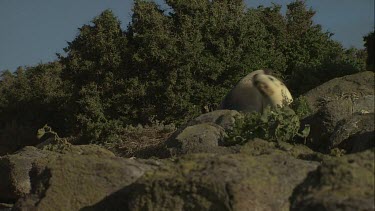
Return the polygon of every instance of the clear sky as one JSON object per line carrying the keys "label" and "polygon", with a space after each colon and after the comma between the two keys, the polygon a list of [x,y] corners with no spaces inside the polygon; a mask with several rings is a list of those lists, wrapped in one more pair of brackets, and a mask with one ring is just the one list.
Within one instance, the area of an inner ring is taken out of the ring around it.
{"label": "clear sky", "polygon": [[[88,24],[96,16],[106,9],[111,9],[122,23],[122,28],[125,29],[130,21],[131,15],[132,0],[0,0],[0,70],[8,69],[13,71],[19,66],[32,66],[42,62],[43,63],[52,61],[56,59],[55,53],[62,53],[67,41],[71,41],[77,36],[78,30],[76,30],[84,24]],[[335,34],[333,38],[341,42],[346,47],[352,47],[363,48],[363,41],[362,37],[374,29],[374,0],[307,0],[307,5],[318,12],[313,20],[322,25],[324,30],[327,30]],[[273,2],[284,6],[293,0],[245,0],[246,4],[251,7],[256,7],[259,5],[269,6]],[[162,0],[156,0],[161,5],[164,1]]]}

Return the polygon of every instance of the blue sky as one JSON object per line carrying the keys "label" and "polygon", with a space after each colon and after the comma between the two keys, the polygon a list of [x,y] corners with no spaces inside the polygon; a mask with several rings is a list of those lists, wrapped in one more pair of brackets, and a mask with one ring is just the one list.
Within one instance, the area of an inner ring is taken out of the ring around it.
{"label": "blue sky", "polygon": [[[56,59],[55,53],[63,53],[63,48],[67,46],[67,41],[71,41],[77,36],[78,30],[83,24],[87,24],[96,16],[106,9],[111,9],[121,21],[124,30],[131,20],[131,14],[132,0],[66,0],[62,1],[54,0],[0,0],[0,70],[8,69],[13,71],[19,66],[32,66],[42,62],[49,62]],[[333,38],[341,42],[346,47],[352,47],[363,48],[363,42],[362,37],[374,29],[374,0],[307,0],[307,5],[317,11],[314,21],[322,25],[324,30],[327,30],[335,34]],[[293,0],[245,0],[247,5],[253,7],[260,5],[269,6],[273,2],[283,5],[285,11],[285,5]],[[161,5],[164,0],[155,0]]]}

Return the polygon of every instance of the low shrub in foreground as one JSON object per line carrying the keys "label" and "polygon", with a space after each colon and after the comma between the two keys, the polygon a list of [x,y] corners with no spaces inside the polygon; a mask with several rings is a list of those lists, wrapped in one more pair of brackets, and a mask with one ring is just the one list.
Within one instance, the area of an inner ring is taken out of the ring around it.
{"label": "low shrub in foreground", "polygon": [[300,115],[305,116],[309,111],[308,107],[306,103],[301,103],[297,100],[300,104],[296,105],[297,113],[289,107],[275,108],[267,107],[262,114],[253,112],[254,113],[244,113],[242,117],[237,119],[234,128],[228,132],[228,136],[226,139],[225,144],[229,145],[242,144],[246,143],[247,141],[255,138],[259,138],[274,142],[289,142],[293,143],[297,142],[296,137],[306,138],[310,131],[309,125],[305,125],[304,129],[300,131]]}

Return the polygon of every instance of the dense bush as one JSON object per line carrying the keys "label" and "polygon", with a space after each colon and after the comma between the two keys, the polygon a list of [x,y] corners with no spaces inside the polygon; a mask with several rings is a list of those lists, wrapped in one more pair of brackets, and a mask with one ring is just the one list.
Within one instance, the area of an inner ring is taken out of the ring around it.
{"label": "dense bush", "polygon": [[282,15],[280,6],[274,5],[270,7],[246,8],[242,0],[191,1],[187,0],[165,0],[168,7],[167,12],[151,1],[135,0],[132,21],[126,30],[121,30],[119,21],[109,9],[93,19],[92,23],[82,26],[77,36],[65,49],[66,54],[58,56],[58,61],[24,69],[20,68],[14,73],[3,71],[0,82],[0,144],[7,140],[16,140],[21,145],[33,142],[36,130],[45,124],[49,125],[62,136],[78,136],[83,143],[92,142],[96,143],[118,141],[119,135],[127,125],[148,124],[155,120],[178,125],[202,113],[215,109],[225,95],[239,79],[254,70],[262,68],[274,68],[276,75],[285,79],[294,96],[304,92],[332,78],[365,70],[365,51],[354,49],[345,49],[338,43],[332,40],[330,32],[323,32],[321,26],[312,22],[315,12],[306,8],[305,2],[297,0],[288,5],[286,15]]}
{"label": "dense bush", "polygon": [[366,63],[367,65],[367,69],[370,70],[375,71],[375,51],[374,53],[375,47],[375,32],[373,31],[364,37],[365,45],[367,52],[367,59]]}
{"label": "dense bush", "polygon": [[67,116],[65,110],[66,100],[69,95],[65,92],[63,82],[60,77],[62,66],[58,62],[54,63],[37,65],[36,67],[23,68],[19,68],[13,73],[4,70],[1,75],[0,86],[0,144],[15,149],[22,146],[30,144],[34,144],[38,141],[36,138],[36,131],[45,124],[51,125],[60,133],[65,135],[63,132],[67,130],[67,126],[65,120]]}
{"label": "dense bush", "polygon": [[[242,118],[236,119],[235,125],[233,129],[228,132],[228,136],[225,141],[227,145],[243,144],[255,138],[259,138],[270,141],[275,142],[287,142],[294,143],[298,141],[297,137],[306,138],[309,133],[310,129],[308,125],[303,126],[302,130],[300,130],[300,116],[296,113],[292,109],[288,107],[276,108],[267,107],[262,114],[254,112],[250,113],[244,113]],[[298,111],[307,111],[308,109],[305,104],[301,103],[296,106]],[[305,112],[299,113],[303,115],[306,113]]]}

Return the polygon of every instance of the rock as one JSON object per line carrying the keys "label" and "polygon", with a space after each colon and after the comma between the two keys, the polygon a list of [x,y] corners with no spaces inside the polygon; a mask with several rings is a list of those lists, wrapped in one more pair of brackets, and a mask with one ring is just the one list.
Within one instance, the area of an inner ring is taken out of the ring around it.
{"label": "rock", "polygon": [[330,148],[336,148],[344,149],[348,153],[353,153],[362,151],[373,148],[375,147],[374,130],[374,113],[369,113],[367,114],[356,114],[340,121],[337,125],[334,131],[332,136],[330,138]]}
{"label": "rock", "polygon": [[360,210],[375,210],[374,199],[374,150],[367,150],[367,151],[359,153],[347,155],[339,158],[332,158],[325,161],[323,163],[317,170],[310,173],[303,183],[302,183],[295,189],[292,197],[291,198],[291,210],[301,211],[302,210],[351,210],[355,211]]}
{"label": "rock", "polygon": [[258,138],[253,139],[255,140],[250,140],[240,148],[240,152],[243,153],[254,156],[265,155],[280,154],[289,155],[295,158],[305,160],[319,161],[324,160],[325,156],[317,152],[315,152],[306,146],[301,144],[290,144],[286,142],[280,142],[278,143],[266,141]]}
{"label": "rock", "polygon": [[222,155],[214,154],[192,154],[184,156],[172,162],[165,162],[160,169],[147,173],[132,184],[113,194],[94,206],[88,207],[82,210],[176,210],[287,210],[290,205],[288,200],[292,193],[294,187],[301,183],[309,172],[315,170],[319,163],[299,160],[287,155],[272,155],[250,156],[243,153]]}
{"label": "rock", "polygon": [[374,72],[363,72],[356,74],[346,76],[329,81],[306,93],[305,96],[313,112],[311,115],[301,121],[302,125],[306,124],[310,124],[310,134],[309,138],[311,147],[318,151],[325,152],[329,151],[330,144],[329,140],[338,122],[343,119],[347,118],[356,113],[368,113],[374,111]]}
{"label": "rock", "polygon": [[307,124],[310,125],[310,133],[308,138],[311,139],[310,146],[316,150],[327,153],[329,150],[329,140],[335,128],[337,123],[344,118],[348,117],[352,115],[352,102],[348,99],[343,99],[335,101],[329,102],[323,106],[313,115],[306,118],[301,121],[303,126]]}
{"label": "rock", "polygon": [[[350,98],[354,100],[356,98],[360,99],[366,96],[374,96],[374,72],[370,71],[358,73],[357,74],[349,75],[331,80],[315,88],[304,94],[310,106],[314,113],[318,111],[322,105],[323,101],[329,101],[336,100],[340,98]],[[364,108],[369,108],[373,110],[374,104],[363,104]]]}
{"label": "rock", "polygon": [[0,157],[0,202],[14,202],[19,198],[29,193],[31,189],[30,176],[29,174],[34,164],[38,161],[52,159],[60,154],[75,155],[89,155],[98,158],[106,158],[115,157],[113,153],[96,145],[84,145],[74,146],[62,139],[58,139],[51,142],[45,143],[38,145],[39,149],[28,145],[14,154]]}
{"label": "rock", "polygon": [[189,122],[174,133],[166,142],[166,147],[170,153],[168,153],[172,156],[193,153],[229,153],[239,151],[234,148],[227,147],[221,146],[223,145],[223,141],[226,136],[225,130],[229,130],[232,129],[235,123],[235,118],[239,118],[244,117],[239,112],[232,110],[217,110],[212,112],[204,114]]}
{"label": "rock", "polygon": [[29,173],[32,167],[33,162],[37,159],[45,158],[49,154],[36,149],[35,147],[27,146],[21,150],[16,154],[4,156],[0,157],[0,202],[15,202],[18,198],[27,194],[31,190],[31,186],[30,182]]}
{"label": "rock", "polygon": [[60,154],[57,156],[49,156],[45,159],[41,159],[34,162],[33,167],[30,173],[31,178],[32,188],[29,194],[19,199],[12,209],[15,210],[78,210],[83,207],[93,205],[112,193],[133,182],[147,171],[158,167],[158,163],[150,161],[140,161],[132,159],[127,159],[115,157],[99,157],[92,155],[64,154]]}
{"label": "rock", "polygon": [[180,155],[192,153],[215,152],[221,153],[230,150],[225,147],[219,146],[219,143],[223,140],[226,135],[224,129],[217,125],[210,123],[203,123],[195,125],[188,126],[182,130],[175,134],[171,136],[171,138],[167,140],[166,145],[169,150],[171,155]]}
{"label": "rock", "polygon": [[242,115],[237,111],[233,110],[216,110],[209,113],[203,114],[198,117],[195,119],[189,122],[187,126],[190,126],[205,123],[213,123],[221,127],[226,130],[231,129],[232,129],[235,123],[235,117],[237,117],[241,118]]}
{"label": "rock", "polygon": [[353,113],[363,113],[361,114],[370,113],[374,113],[374,106],[375,104],[374,95],[368,95],[363,97],[362,97],[357,100],[354,101],[353,109]]}

